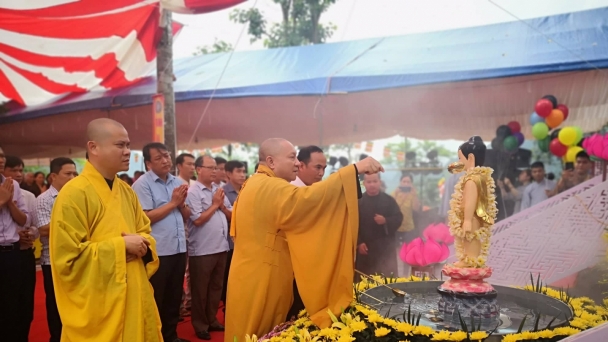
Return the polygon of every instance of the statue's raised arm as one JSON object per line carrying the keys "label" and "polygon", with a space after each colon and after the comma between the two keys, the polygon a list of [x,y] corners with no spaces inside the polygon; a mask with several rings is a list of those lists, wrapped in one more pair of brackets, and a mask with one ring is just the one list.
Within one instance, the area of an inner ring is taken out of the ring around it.
{"label": "statue's raised arm", "polygon": [[453,173],[465,172],[455,187],[454,193],[450,202],[450,210],[448,214],[450,231],[455,239],[456,255],[459,261],[453,265],[459,268],[479,268],[484,267],[489,250],[492,224],[493,226],[497,212],[494,192],[495,186],[492,176],[493,169],[484,166],[486,147],[482,140],[479,136],[474,136],[460,146],[458,151],[459,161],[450,165],[448,170]]}

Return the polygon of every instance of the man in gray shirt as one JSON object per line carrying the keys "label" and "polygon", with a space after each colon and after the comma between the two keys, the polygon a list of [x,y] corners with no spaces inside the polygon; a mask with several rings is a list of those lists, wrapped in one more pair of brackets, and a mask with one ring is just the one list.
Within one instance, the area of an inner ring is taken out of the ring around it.
{"label": "man in gray shirt", "polygon": [[553,190],[556,185],[554,181],[546,179],[545,176],[544,164],[541,162],[534,162],[531,166],[532,177],[534,181],[525,188],[522,199],[521,207],[521,211],[531,207],[547,199],[548,199],[548,194]]}

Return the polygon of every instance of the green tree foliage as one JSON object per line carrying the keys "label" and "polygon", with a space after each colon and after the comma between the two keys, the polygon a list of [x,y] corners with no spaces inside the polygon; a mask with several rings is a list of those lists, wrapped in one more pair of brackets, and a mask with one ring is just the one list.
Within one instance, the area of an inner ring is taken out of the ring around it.
{"label": "green tree foliage", "polygon": [[200,46],[196,48],[196,51],[192,54],[195,56],[209,54],[217,53],[230,52],[233,48],[231,44],[224,41],[215,39],[213,45],[209,46]]}
{"label": "green tree foliage", "polygon": [[282,21],[279,23],[269,23],[262,12],[255,8],[247,10],[239,9],[234,10],[230,15],[230,19],[237,23],[248,24],[248,33],[251,38],[251,43],[262,40],[265,47],[269,48],[306,45],[323,43],[332,36],[337,26],[330,23],[325,25],[320,23],[321,16],[337,0],[273,0],[276,4],[280,6],[282,14]]}

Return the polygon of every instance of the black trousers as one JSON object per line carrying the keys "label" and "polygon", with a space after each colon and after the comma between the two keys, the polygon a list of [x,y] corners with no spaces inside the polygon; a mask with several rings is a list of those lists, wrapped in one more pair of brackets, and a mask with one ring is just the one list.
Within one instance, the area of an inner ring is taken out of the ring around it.
{"label": "black trousers", "polygon": [[155,299],[162,325],[162,333],[164,341],[173,341],[178,338],[177,331],[176,331],[180,316],[180,307],[182,299],[183,288],[186,263],[186,252],[174,255],[166,256],[159,256],[160,265],[156,273],[150,278],[150,282],[153,286]]}
{"label": "black trousers", "polygon": [[36,263],[33,249],[19,250],[21,262],[21,285],[19,294],[20,302],[18,317],[19,316],[18,322],[15,328],[18,332],[18,337],[17,341],[22,341],[27,342],[29,338],[30,327],[33,321],[35,288],[36,280]]}
{"label": "black trousers", "polygon": [[[227,287],[229,272],[231,262],[233,255],[234,250],[229,250],[227,254],[227,259],[225,271],[224,276],[224,284],[222,292],[221,299],[224,304],[224,306],[226,305]],[[224,313],[225,311],[225,306],[224,308]]]}
{"label": "black trousers", "polygon": [[24,272],[22,268],[22,260],[20,251],[17,244],[15,249],[8,251],[4,250],[0,251],[0,330],[3,341],[21,341],[19,325],[21,308],[23,304],[20,302],[21,298],[20,293],[22,293],[22,280]]}
{"label": "black trousers", "polygon": [[44,281],[44,288],[46,296],[45,305],[46,303],[47,322],[50,334],[50,342],[60,342],[61,336],[62,327],[62,323],[60,317],[57,307],[52,277],[51,266],[49,265],[41,265]]}
{"label": "black trousers", "polygon": [[294,316],[295,317],[297,318],[300,311],[305,309],[305,307],[302,300],[297,287],[296,281],[294,279],[293,286],[293,290],[294,300],[292,305],[287,315],[286,320],[287,321],[291,320]]}

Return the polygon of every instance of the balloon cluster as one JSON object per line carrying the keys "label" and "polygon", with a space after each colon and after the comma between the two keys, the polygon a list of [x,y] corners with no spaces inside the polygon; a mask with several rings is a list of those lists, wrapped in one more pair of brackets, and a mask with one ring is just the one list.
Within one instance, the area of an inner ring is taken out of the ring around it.
{"label": "balloon cluster", "polygon": [[492,149],[501,151],[504,150],[508,152],[517,152],[519,148],[524,142],[525,139],[523,133],[521,133],[521,125],[515,121],[511,121],[506,125],[502,125],[498,127],[496,132],[496,136],[491,143]]}
{"label": "balloon cluster", "polygon": [[597,133],[583,140],[582,145],[589,155],[599,159],[608,160],[608,134],[603,135],[599,133]]}
{"label": "balloon cluster", "polygon": [[566,162],[574,162],[578,153],[584,149],[578,145],[583,140],[583,133],[580,127],[569,126],[562,129],[556,128],[560,125],[567,119],[569,112],[568,107],[563,104],[558,104],[557,98],[552,95],[546,95],[535,104],[535,112],[531,114],[530,121],[532,128],[532,134],[537,141],[539,149],[544,152],[549,152],[558,157],[564,157]]}
{"label": "balloon cluster", "polygon": [[419,238],[414,239],[408,244],[403,244],[399,255],[401,260],[408,265],[421,267],[442,262],[446,260],[449,256],[449,250],[447,245],[454,243],[454,238],[450,235],[448,227],[441,222],[440,224],[433,224],[427,227],[423,232],[426,242]]}

